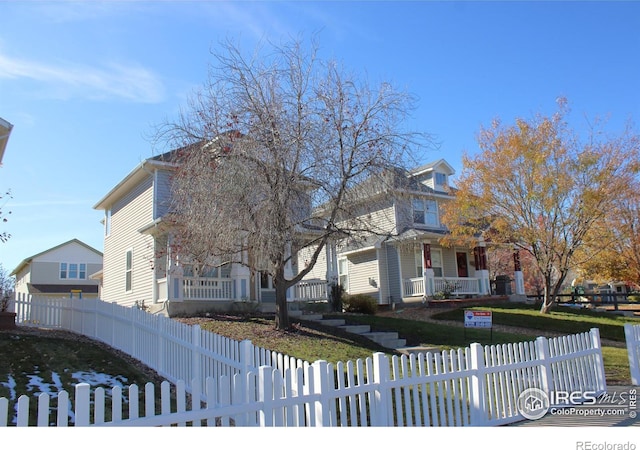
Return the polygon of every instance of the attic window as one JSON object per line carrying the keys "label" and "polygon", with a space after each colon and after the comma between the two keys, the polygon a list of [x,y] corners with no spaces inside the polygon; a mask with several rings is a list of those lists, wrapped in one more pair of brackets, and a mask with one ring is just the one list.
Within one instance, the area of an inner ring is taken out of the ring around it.
{"label": "attic window", "polygon": [[435,177],[436,185],[438,185],[445,186],[447,183],[447,178],[446,174],[437,172],[435,173]]}

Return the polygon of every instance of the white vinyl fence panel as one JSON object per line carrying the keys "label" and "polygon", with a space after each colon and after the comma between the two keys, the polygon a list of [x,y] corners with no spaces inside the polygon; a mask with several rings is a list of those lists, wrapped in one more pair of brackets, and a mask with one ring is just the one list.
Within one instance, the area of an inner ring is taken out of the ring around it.
{"label": "white vinyl fence panel", "polygon": [[44,326],[63,328],[98,339],[135,357],[168,378],[158,395],[150,382],[144,388],[144,404],[134,401],[141,394],[137,386],[130,386],[124,403],[122,388],[114,388],[109,394],[99,387],[92,396],[88,384],[78,384],[72,407],[64,390],[57,395],[57,417],[50,417],[50,394],[39,395],[37,417],[29,417],[29,398],[21,395],[14,404],[5,398],[0,399],[0,425],[35,426],[170,426],[174,425],[217,426],[494,426],[524,420],[517,407],[518,396],[526,389],[536,387],[548,393],[557,390],[590,391],[600,394],[607,391],[598,329],[579,334],[549,339],[542,337],[530,342],[483,346],[476,343],[466,348],[435,353],[423,353],[390,357],[382,352],[368,358],[334,364],[323,361],[309,363],[253,346],[250,341],[237,342],[143,311],[92,300],[71,300],[51,302],[27,302],[18,302],[21,326],[31,324],[34,316]]}
{"label": "white vinyl fence panel", "polygon": [[631,380],[633,385],[640,386],[640,325],[635,325],[628,323],[626,323],[624,329],[630,368]]}

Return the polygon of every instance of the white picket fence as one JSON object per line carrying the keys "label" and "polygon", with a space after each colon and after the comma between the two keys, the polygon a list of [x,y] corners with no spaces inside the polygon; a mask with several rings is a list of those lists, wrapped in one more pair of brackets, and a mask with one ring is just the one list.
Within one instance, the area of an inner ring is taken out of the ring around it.
{"label": "white picket fence", "polygon": [[636,386],[640,386],[640,325],[635,325],[628,323],[624,325],[626,343],[629,361],[631,378],[632,384]]}
{"label": "white picket fence", "polygon": [[197,325],[188,325],[161,315],[150,314],[140,309],[127,307],[94,299],[46,298],[33,298],[29,296],[20,296],[15,299],[16,322],[20,326],[34,326],[72,331],[100,341],[131,356],[152,368],[161,376],[173,383],[182,380],[188,380],[187,389],[192,390],[194,379],[202,391],[207,377],[232,376],[239,373],[244,374],[263,365],[273,366],[283,370],[290,367],[303,367],[307,362],[253,345],[250,340],[238,341],[203,330]]}
{"label": "white picket fence", "polygon": [[[136,400],[140,391],[136,385],[129,388],[127,405],[123,405],[121,388],[117,387],[108,395],[99,387],[92,396],[88,384],[77,384],[73,407],[66,392],[58,393],[55,421],[50,416],[50,398],[48,394],[39,394],[36,417],[29,417],[29,397],[20,396],[13,406],[8,399],[0,399],[0,425],[64,426],[70,424],[77,426],[169,426],[173,425],[214,426],[496,426],[524,420],[517,408],[518,396],[528,388],[535,387],[545,391],[606,392],[606,384],[598,329],[579,334],[549,339],[542,337],[530,342],[484,346],[476,343],[467,348],[441,352],[394,356],[377,353],[366,359],[334,364],[319,360],[311,364],[253,347],[250,341],[236,342],[214,335],[205,337],[203,330],[139,311],[98,301],[66,299],[53,302],[18,302],[19,323],[23,325],[48,323],[101,340],[141,360],[165,376],[178,376],[171,391],[168,382],[163,383],[159,400],[151,383],[145,386],[143,415]],[[15,420],[8,414],[15,411]],[[156,403],[163,405],[157,412]]]}

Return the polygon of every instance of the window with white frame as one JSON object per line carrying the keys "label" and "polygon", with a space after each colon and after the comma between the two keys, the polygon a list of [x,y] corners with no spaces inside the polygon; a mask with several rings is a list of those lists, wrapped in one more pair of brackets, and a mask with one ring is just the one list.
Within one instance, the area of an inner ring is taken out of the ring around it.
{"label": "window with white frame", "polygon": [[132,289],[132,267],[133,263],[132,258],[132,249],[126,250],[125,259],[125,291],[129,293]]}
{"label": "window with white frame", "polygon": [[339,283],[345,291],[348,291],[348,262],[347,258],[339,258],[338,261],[338,271]]}
{"label": "window with white frame", "polygon": [[447,184],[447,175],[443,173],[437,172],[435,174],[435,181],[436,185],[442,186],[446,186]]}
{"label": "window with white frame", "polygon": [[414,224],[420,224],[437,227],[439,223],[438,216],[438,205],[436,200],[428,199],[421,199],[417,198],[412,201],[413,209],[413,220]]}
{"label": "window with white frame", "polygon": [[[431,256],[432,268],[434,272],[434,276],[438,277],[442,277],[443,270],[442,267],[442,259],[441,250],[431,248]],[[422,277],[424,273],[423,270],[424,263],[423,262],[423,254],[422,249],[417,249],[415,253],[415,261],[417,277]]]}
{"label": "window with white frame", "polygon": [[443,273],[442,254],[440,249],[431,249],[432,268],[434,272],[434,277],[442,277]]}
{"label": "window with white frame", "polygon": [[60,279],[83,280],[87,278],[86,263],[72,263],[62,262],[60,264],[59,277]]}

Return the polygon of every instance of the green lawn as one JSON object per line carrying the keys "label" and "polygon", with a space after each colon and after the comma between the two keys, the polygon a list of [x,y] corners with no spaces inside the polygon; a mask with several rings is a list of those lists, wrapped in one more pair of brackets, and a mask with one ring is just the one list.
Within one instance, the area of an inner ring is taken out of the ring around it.
{"label": "green lawn", "polygon": [[[640,324],[640,318],[628,317],[606,312],[598,312],[586,309],[559,307],[547,314],[540,314],[538,306],[521,304],[502,304],[494,306],[455,309],[433,315],[433,319],[459,322],[459,326],[406,320],[390,317],[359,315],[347,316],[348,322],[371,325],[372,329],[397,331],[401,337],[406,338],[408,346],[436,346],[444,349],[468,346],[471,342],[478,342],[483,344],[516,342],[532,340],[538,336],[537,332],[552,332],[564,335],[586,332],[595,327],[599,329],[601,338],[617,342],[615,347],[603,345],[603,355],[606,379],[609,384],[631,384],[627,351],[625,346],[624,323]],[[464,329],[464,309],[487,310],[492,311],[492,322],[496,324],[520,327],[532,330],[527,334],[515,334],[479,329]]]}

